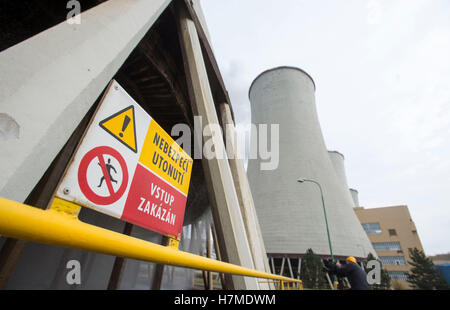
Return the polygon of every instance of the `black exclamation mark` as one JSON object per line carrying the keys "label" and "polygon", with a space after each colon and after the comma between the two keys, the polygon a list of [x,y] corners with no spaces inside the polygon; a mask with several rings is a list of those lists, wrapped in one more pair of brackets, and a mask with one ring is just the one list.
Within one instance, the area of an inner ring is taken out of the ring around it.
{"label": "black exclamation mark", "polygon": [[130,122],[131,119],[127,116],[125,116],[124,122],[122,128],[122,132],[120,133],[119,134],[120,137],[123,137],[123,133],[127,127]]}

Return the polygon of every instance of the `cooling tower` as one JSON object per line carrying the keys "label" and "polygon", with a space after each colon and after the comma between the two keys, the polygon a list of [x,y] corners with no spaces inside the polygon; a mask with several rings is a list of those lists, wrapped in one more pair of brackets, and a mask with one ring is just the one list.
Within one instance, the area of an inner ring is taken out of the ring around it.
{"label": "cooling tower", "polygon": [[336,174],[338,178],[341,182],[342,186],[349,189],[349,192],[352,199],[354,203],[351,207],[359,207],[359,204],[358,191],[354,189],[349,188],[345,170],[345,164],[344,162],[345,158],[343,154],[337,151],[328,151],[329,156],[334,168]]}
{"label": "cooling tower", "polygon": [[345,170],[345,166],[344,162],[345,158],[343,154],[337,151],[328,151],[329,156],[335,172],[342,185],[343,186],[348,189],[348,184]]}
{"label": "cooling tower", "polygon": [[[332,247],[335,256],[349,256],[364,257],[370,252],[375,253],[368,238],[352,208],[354,204],[347,187],[335,171],[325,145],[315,106],[315,84],[311,77],[301,69],[290,67],[279,67],[264,72],[257,77],[252,84],[249,92],[252,114],[252,123],[256,125],[263,124],[279,124],[279,166],[273,170],[261,170],[262,159],[249,159],[248,175],[267,252],[269,257],[302,256],[310,247],[316,254],[328,256],[330,252],[319,186],[311,182],[297,183],[298,178],[310,179],[319,183],[323,190]],[[271,148],[277,147],[271,144]]]}
{"label": "cooling tower", "polygon": [[359,194],[357,190],[350,188],[349,190],[351,195],[354,202],[354,206],[357,207],[361,206],[360,205],[359,202]]}

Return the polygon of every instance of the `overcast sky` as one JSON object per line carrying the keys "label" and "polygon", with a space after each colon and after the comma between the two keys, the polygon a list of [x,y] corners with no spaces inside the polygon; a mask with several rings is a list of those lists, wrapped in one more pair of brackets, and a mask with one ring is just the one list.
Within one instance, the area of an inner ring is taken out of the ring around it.
{"label": "overcast sky", "polygon": [[446,0],[208,0],[201,1],[211,36],[214,51],[232,101],[237,122],[241,125],[249,124],[251,119],[248,89],[254,78],[263,71],[276,66],[285,65],[300,67],[312,76],[316,84],[316,102],[321,126],[328,149],[344,153],[348,185],[358,190],[361,205],[368,208],[407,204],[427,255],[450,252],[450,1]]}

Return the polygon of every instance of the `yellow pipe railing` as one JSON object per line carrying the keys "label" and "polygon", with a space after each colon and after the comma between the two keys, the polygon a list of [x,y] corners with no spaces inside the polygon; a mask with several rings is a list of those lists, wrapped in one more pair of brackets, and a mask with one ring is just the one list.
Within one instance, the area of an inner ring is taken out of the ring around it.
{"label": "yellow pipe railing", "polygon": [[293,279],[227,263],[181,251],[176,248],[163,246],[81,222],[78,218],[79,207],[71,203],[57,198],[50,209],[44,210],[29,206],[0,197],[0,235],[36,242],[65,247],[91,251],[122,257],[182,267],[253,277],[278,280],[285,282],[302,282],[299,280]]}
{"label": "yellow pipe railing", "polygon": [[275,284],[277,290],[285,290],[286,288],[285,283],[283,282],[287,282],[287,290],[290,290],[292,284],[292,289],[299,290],[304,290],[303,285],[301,280],[294,282],[289,281],[289,282],[281,280],[277,280],[279,281],[260,281],[257,283],[266,283]]}

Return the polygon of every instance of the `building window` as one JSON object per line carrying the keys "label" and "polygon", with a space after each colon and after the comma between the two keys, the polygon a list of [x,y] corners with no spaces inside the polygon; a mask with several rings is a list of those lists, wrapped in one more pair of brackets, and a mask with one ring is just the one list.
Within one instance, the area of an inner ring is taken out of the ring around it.
{"label": "building window", "polygon": [[368,223],[362,224],[362,225],[364,229],[368,235],[375,234],[381,234],[381,230],[380,226],[378,222],[374,223]]}
{"label": "building window", "polygon": [[388,231],[390,236],[397,236],[397,233],[395,229],[389,229]]}
{"label": "building window", "polygon": [[406,272],[398,271],[388,271],[389,277],[390,275],[391,280],[400,280],[407,281],[408,279],[408,274]]}
{"label": "building window", "polygon": [[406,265],[406,261],[404,257],[405,256],[380,256],[379,258],[381,261],[383,265]]}
{"label": "building window", "polygon": [[378,251],[402,251],[400,244],[400,242],[377,242],[379,243],[374,243],[372,244],[375,250]]}

